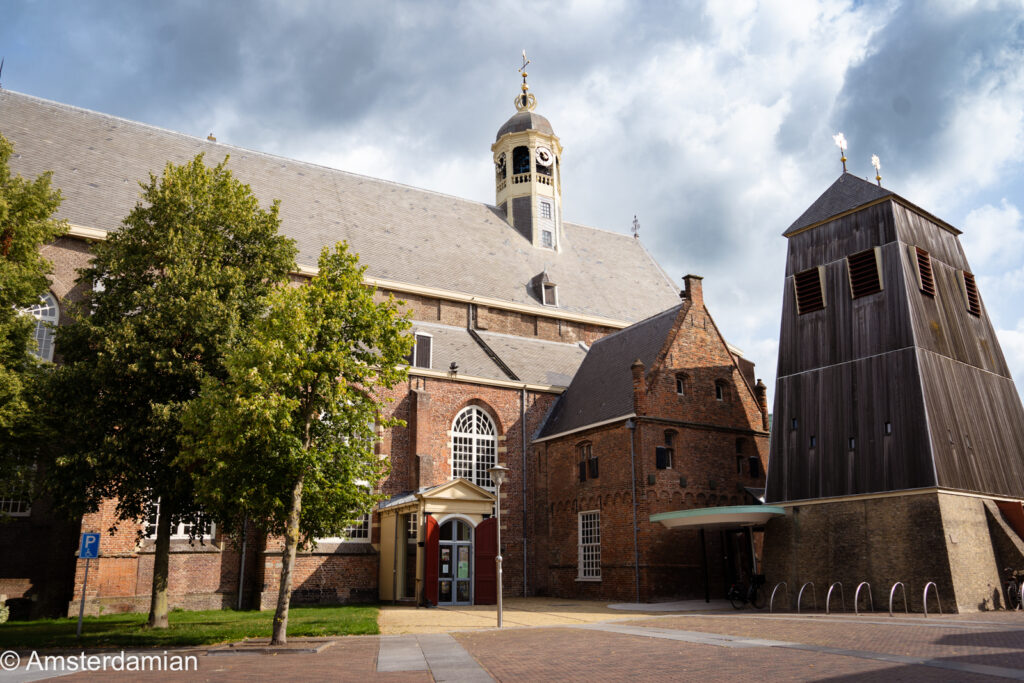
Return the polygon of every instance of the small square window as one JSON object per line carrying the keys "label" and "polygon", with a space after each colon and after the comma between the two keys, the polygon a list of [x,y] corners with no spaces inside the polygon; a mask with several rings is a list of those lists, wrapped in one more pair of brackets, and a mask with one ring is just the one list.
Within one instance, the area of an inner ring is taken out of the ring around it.
{"label": "small square window", "polygon": [[816,435],[811,435],[810,438],[809,442],[810,448],[815,448],[816,446]]}
{"label": "small square window", "polygon": [[552,216],[552,208],[550,203],[546,201],[540,201],[541,218],[550,219]]}
{"label": "small square window", "polygon": [[791,423],[791,429],[794,430],[794,431],[798,429],[798,419],[796,418],[792,418]]}
{"label": "small square window", "polygon": [[855,450],[856,445],[856,441],[854,437],[850,437],[848,440],[848,449],[852,451],[853,450]]}
{"label": "small square window", "polygon": [[891,435],[892,433],[892,423],[888,421],[885,424],[885,435]]}
{"label": "small square window", "polygon": [[685,396],[686,392],[686,375],[676,375],[675,379],[676,389],[676,393],[681,396]]}
{"label": "small square window", "polygon": [[553,233],[548,230],[542,230],[541,234],[542,240],[542,246],[546,248],[553,248]]}

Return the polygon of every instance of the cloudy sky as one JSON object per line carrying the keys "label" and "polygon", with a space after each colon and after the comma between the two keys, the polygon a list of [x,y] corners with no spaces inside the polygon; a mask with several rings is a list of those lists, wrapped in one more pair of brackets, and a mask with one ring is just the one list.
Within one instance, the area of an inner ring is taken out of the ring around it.
{"label": "cloudy sky", "polygon": [[705,297],[724,334],[758,364],[758,375],[773,387],[786,252],[783,230],[838,176],[841,166],[831,136],[841,130],[849,141],[849,171],[873,178],[870,155],[880,155],[884,185],[964,230],[963,243],[1019,388],[1024,385],[1024,3],[1010,2],[741,1],[691,2],[395,2],[19,1],[8,0],[0,13],[0,55],[5,58],[2,87],[201,136],[213,131],[221,141],[487,202],[494,200],[489,146],[499,125],[512,113],[521,49],[529,51],[531,89],[564,145],[563,214],[571,221],[627,233],[635,213],[641,224],[641,239],[673,278],[692,272],[705,276]]}

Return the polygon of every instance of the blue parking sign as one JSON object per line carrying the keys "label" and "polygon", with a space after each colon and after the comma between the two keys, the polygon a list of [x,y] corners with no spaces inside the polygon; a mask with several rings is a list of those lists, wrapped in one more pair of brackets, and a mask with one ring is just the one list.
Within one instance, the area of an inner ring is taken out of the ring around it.
{"label": "blue parking sign", "polygon": [[82,533],[79,555],[79,559],[94,559],[98,558],[100,543],[100,533]]}

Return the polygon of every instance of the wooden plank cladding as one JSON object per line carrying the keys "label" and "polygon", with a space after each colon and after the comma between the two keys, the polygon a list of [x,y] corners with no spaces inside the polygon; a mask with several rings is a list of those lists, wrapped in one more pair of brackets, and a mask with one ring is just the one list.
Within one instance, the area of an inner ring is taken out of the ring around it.
{"label": "wooden plank cladding", "polygon": [[[935,486],[915,350],[911,347],[851,363],[845,363],[781,378],[777,385],[770,453],[767,499],[773,501],[826,497]],[[906,391],[892,391],[892,387],[902,387]]]}
{"label": "wooden plank cladding", "polygon": [[926,350],[920,350],[918,355],[939,486],[978,492],[1024,498],[1024,410],[1012,379],[978,369]]}
{"label": "wooden plank cladding", "polygon": [[[783,376],[907,347],[913,345],[913,332],[907,312],[907,293],[903,285],[904,275],[897,242],[880,246],[881,279],[887,287],[875,296],[852,299],[845,255],[823,265],[826,308],[809,314],[798,315],[794,295],[784,296],[778,374]],[[814,234],[819,229],[799,234],[795,239]],[[787,294],[795,289],[794,283],[786,282]],[[839,222],[856,218],[848,215]]]}
{"label": "wooden plank cladding", "polygon": [[[836,212],[836,218],[790,236],[766,500],[772,502],[938,487],[1024,498],[1024,410],[955,230],[895,196],[890,200]],[[835,184],[815,204],[842,207],[841,197],[830,196]],[[856,187],[842,189],[856,196]],[[862,182],[850,175],[847,183]]]}

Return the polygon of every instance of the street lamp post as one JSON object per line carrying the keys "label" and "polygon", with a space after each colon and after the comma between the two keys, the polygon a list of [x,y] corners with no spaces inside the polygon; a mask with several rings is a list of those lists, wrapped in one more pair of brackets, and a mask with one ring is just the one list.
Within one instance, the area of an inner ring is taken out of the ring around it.
{"label": "street lamp post", "polygon": [[497,554],[495,559],[497,578],[497,627],[502,628],[503,606],[502,602],[503,594],[502,561],[501,530],[501,513],[500,490],[507,476],[508,468],[500,465],[496,465],[488,470],[491,479],[496,487],[496,501],[495,505],[497,530]]}

